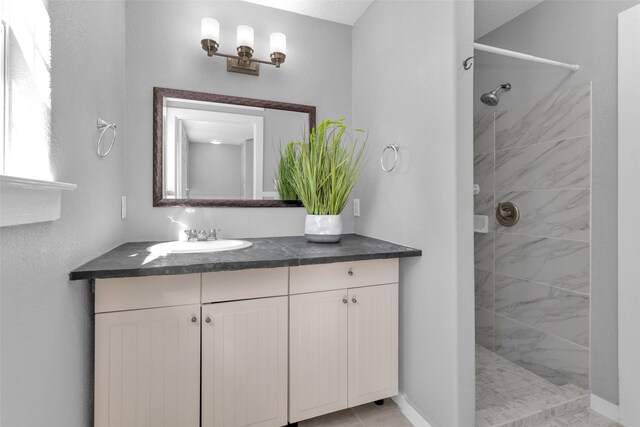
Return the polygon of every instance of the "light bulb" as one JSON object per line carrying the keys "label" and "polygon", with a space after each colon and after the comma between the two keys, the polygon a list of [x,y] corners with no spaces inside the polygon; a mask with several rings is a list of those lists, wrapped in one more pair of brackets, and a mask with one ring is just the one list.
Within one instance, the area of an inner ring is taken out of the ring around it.
{"label": "light bulb", "polygon": [[279,32],[275,32],[270,35],[270,52],[272,53],[277,52],[281,53],[286,54],[286,35]]}
{"label": "light bulb", "polygon": [[203,18],[201,21],[201,40],[211,40],[219,42],[219,38],[220,26],[218,21],[212,18]]}
{"label": "light bulb", "polygon": [[246,46],[253,49],[254,45],[254,31],[252,27],[245,25],[241,25],[237,27],[237,47]]}

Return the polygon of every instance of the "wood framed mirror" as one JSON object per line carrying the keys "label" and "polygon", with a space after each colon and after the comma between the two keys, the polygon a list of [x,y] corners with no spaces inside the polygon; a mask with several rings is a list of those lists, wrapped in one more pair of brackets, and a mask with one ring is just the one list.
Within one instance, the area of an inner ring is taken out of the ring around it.
{"label": "wood framed mirror", "polygon": [[298,201],[279,200],[275,182],[280,149],[293,140],[298,141],[307,136],[315,125],[316,108],[313,106],[182,90],[154,87],[153,100],[153,207],[178,206],[209,207],[298,207],[303,205]]}

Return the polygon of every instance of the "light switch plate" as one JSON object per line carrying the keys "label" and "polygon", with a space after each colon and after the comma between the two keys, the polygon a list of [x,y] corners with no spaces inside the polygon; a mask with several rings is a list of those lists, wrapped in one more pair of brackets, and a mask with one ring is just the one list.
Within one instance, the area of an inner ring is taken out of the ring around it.
{"label": "light switch plate", "polygon": [[353,199],[353,214],[355,217],[359,217],[360,215],[360,200],[358,199]]}

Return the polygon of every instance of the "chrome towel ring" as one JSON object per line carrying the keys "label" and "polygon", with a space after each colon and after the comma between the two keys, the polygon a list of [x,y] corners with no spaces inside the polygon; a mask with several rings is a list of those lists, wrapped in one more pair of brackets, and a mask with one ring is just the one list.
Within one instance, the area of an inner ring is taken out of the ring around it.
{"label": "chrome towel ring", "polygon": [[[397,144],[388,144],[383,150],[380,159],[380,164],[383,171],[387,172],[391,172],[396,166],[398,162],[398,158],[399,144],[395,143]],[[393,163],[390,168],[386,168],[385,166],[384,159],[384,155],[387,150],[393,150],[394,154],[394,158]]]}
{"label": "chrome towel ring", "polygon": [[[97,142],[96,152],[99,157],[106,157],[112,149],[116,139],[116,123],[109,123],[105,121],[98,117],[97,122],[97,129],[101,132]],[[106,132],[110,127],[113,131],[113,135],[109,146],[106,151],[107,152],[102,153],[102,148],[103,140],[102,142],[103,137]]]}

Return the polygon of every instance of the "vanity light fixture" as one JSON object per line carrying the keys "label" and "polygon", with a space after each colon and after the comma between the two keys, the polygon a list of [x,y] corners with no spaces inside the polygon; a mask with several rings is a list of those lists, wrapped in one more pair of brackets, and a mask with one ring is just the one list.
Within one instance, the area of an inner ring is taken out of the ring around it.
{"label": "vanity light fixture", "polygon": [[227,58],[227,71],[253,75],[259,75],[259,63],[265,64],[274,65],[279,69],[281,64],[285,62],[286,54],[286,36],[282,33],[275,32],[270,35],[270,61],[265,61],[253,58],[254,48],[254,32],[253,28],[247,25],[241,25],[237,27],[237,55],[231,55],[218,52],[220,31],[220,25],[218,21],[212,18],[203,18],[201,22],[201,46],[207,53],[209,57],[215,56],[219,56]]}

